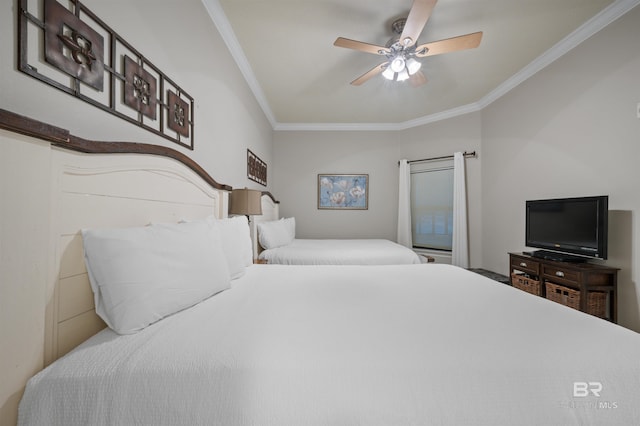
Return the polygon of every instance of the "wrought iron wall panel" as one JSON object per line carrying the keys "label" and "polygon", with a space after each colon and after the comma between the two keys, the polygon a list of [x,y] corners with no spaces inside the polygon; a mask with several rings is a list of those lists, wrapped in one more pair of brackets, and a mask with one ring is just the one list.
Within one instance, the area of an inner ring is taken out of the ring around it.
{"label": "wrought iron wall panel", "polygon": [[249,179],[261,184],[261,185],[266,186],[267,184],[267,164],[253,153],[251,150],[247,149],[247,176]]}
{"label": "wrought iron wall panel", "polygon": [[37,10],[37,0],[19,0],[18,17],[18,66],[21,71],[47,84],[149,131],[190,149],[194,149],[194,99],[107,25],[77,0],[68,0],[69,9],[56,0],[44,0],[42,10]]}

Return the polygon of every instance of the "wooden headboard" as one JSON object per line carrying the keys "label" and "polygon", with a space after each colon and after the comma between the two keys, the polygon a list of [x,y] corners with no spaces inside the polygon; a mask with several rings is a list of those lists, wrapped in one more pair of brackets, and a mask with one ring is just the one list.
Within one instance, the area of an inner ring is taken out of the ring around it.
{"label": "wooden headboard", "polygon": [[106,142],[90,141],[75,137],[65,130],[5,111],[0,110],[0,127],[9,130],[50,141],[53,146],[51,176],[51,216],[49,238],[49,268],[46,296],[44,359],[46,366],[106,326],[95,312],[93,295],[85,268],[80,230],[84,228],[142,226],[155,222],[175,222],[182,219],[203,218],[210,215],[222,218],[227,216],[228,193],[231,187],[217,183],[201,167],[178,151],[161,146],[122,142]]}

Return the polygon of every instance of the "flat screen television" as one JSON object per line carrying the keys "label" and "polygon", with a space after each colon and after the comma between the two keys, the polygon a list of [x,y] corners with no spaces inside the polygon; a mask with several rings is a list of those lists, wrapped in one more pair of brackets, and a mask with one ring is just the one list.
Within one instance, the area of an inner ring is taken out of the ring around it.
{"label": "flat screen television", "polygon": [[608,233],[608,196],[583,197],[537,200],[526,201],[526,246],[543,249],[533,252],[533,256],[562,261],[585,261],[589,259],[607,259]]}

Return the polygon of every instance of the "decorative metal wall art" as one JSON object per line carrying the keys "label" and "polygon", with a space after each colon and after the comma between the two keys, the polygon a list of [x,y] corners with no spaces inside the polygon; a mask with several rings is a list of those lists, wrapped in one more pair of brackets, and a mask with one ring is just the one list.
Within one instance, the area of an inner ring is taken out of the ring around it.
{"label": "decorative metal wall art", "polygon": [[188,137],[189,135],[189,123],[188,119],[189,115],[189,105],[184,101],[175,93],[171,91],[168,91],[168,96],[169,126],[170,128],[179,134]]}
{"label": "decorative metal wall art", "polygon": [[[43,8],[38,11],[38,0],[19,0],[18,17],[19,28],[18,47],[19,53],[18,66],[21,71],[49,85],[158,135],[190,149],[194,149],[194,99],[95,15],[77,0],[71,0],[61,3],[56,0],[42,0]],[[44,51],[44,62],[40,57]]]}
{"label": "decorative metal wall art", "polygon": [[247,148],[247,177],[252,180],[265,186],[267,185],[267,164],[258,157]]}
{"label": "decorative metal wall art", "polygon": [[103,91],[104,75],[104,41],[103,37],[56,1],[44,1],[45,27],[45,58],[47,62],[80,81],[99,91]]}
{"label": "decorative metal wall art", "polygon": [[125,54],[124,59],[124,73],[125,77],[124,96],[124,103],[144,115],[154,120],[156,119],[156,107],[157,103],[156,92],[156,79],[148,72],[141,67]]}

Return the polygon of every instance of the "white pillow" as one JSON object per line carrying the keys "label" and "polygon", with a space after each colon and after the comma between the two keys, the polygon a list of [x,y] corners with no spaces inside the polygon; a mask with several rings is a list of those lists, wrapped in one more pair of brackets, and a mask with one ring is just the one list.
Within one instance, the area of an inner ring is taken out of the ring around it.
{"label": "white pillow", "polygon": [[227,263],[221,247],[219,230],[206,221],[178,224],[156,224],[144,227],[131,228],[82,230],[85,260],[94,296],[97,314],[118,334],[132,334],[169,315],[196,304],[212,295],[230,287],[230,277]]}
{"label": "white pillow", "polygon": [[295,230],[296,226],[294,217],[289,217],[291,218],[284,218],[283,220],[289,234],[290,242],[292,242],[295,238]]}
{"label": "white pillow", "polygon": [[276,248],[290,244],[295,238],[295,217],[283,218],[277,221],[261,222],[257,224],[259,242],[262,247],[266,249]]}
{"label": "white pillow", "polygon": [[235,279],[244,275],[247,266],[250,266],[253,262],[253,252],[249,224],[246,216],[236,216],[219,220],[212,217],[207,218],[220,230],[222,248],[228,263],[231,279]]}

